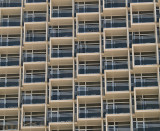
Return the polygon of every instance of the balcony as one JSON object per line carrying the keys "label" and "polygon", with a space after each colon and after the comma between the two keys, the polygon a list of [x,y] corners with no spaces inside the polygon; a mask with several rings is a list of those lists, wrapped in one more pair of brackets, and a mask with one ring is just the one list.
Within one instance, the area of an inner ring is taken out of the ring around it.
{"label": "balcony", "polygon": [[127,48],[127,36],[114,36],[110,37],[106,37],[105,46],[106,49],[112,49],[123,48]]}
{"label": "balcony", "polygon": [[46,2],[46,0],[26,0],[26,3],[37,3]]}
{"label": "balcony", "polygon": [[124,0],[104,0],[104,7],[107,8],[117,8],[126,7],[126,1]]}
{"label": "balcony", "polygon": [[72,45],[53,45],[51,51],[51,57],[54,58],[70,57],[72,57]]}
{"label": "balcony", "polygon": [[90,96],[95,95],[93,96],[97,95],[100,95],[101,90],[100,83],[101,82],[78,82],[80,83],[76,83],[76,88],[78,97],[79,96]]}
{"label": "balcony", "polygon": [[49,33],[50,37],[72,37],[73,33],[72,32],[72,25],[67,25],[69,26],[65,25],[67,26],[58,26],[60,27],[57,26],[49,27]]}
{"label": "balcony", "polygon": [[132,91],[134,87],[147,87],[158,86],[158,84],[157,75],[153,73],[154,74],[143,73],[145,74],[136,74],[131,76],[132,89]]}
{"label": "balcony", "polygon": [[51,67],[49,70],[49,78],[57,79],[64,78],[72,78],[73,74],[73,66],[71,65],[66,65],[62,66],[58,66],[60,67],[54,66],[56,67]]}
{"label": "balcony", "polygon": [[0,1],[0,7],[21,7],[21,0],[10,0],[12,1],[8,0],[2,0],[4,1]]}
{"label": "balcony", "polygon": [[66,108],[62,109],[64,108],[59,108],[58,111],[54,109],[53,111],[53,109],[49,109],[48,114],[48,121],[51,122],[55,123],[60,122],[72,122],[73,120],[73,109],[71,108]]}
{"label": "balcony", "polygon": [[146,11],[142,11],[138,12],[133,12],[132,18],[133,16],[133,23],[145,23],[154,22],[154,13],[149,11],[148,12]]}
{"label": "balcony", "polygon": [[0,121],[0,130],[6,131],[7,130],[18,130],[18,116],[11,116],[6,114],[6,116],[0,116],[1,120]]}
{"label": "balcony", "polygon": [[115,100],[109,100],[105,102],[104,100],[104,118],[106,114],[117,114],[130,113],[130,106],[129,99],[119,99]]}
{"label": "balcony", "polygon": [[79,2],[78,4],[78,1],[75,5],[76,14],[77,13],[92,13],[99,12],[99,3],[95,1],[96,2],[88,2],[84,4],[85,3],[81,3]]}
{"label": "balcony", "polygon": [[24,83],[36,83],[45,82],[45,71],[43,70],[27,70],[25,75],[24,76]]}
{"label": "balcony", "polygon": [[14,35],[1,35],[0,40],[0,46],[19,46],[20,44],[20,35],[18,34]]}
{"label": "balcony", "polygon": [[99,61],[87,61],[83,62],[79,62],[78,70],[78,74],[99,74],[100,72],[100,65]]}
{"label": "balcony", "polygon": [[72,87],[70,86],[61,86],[55,87],[56,86],[52,87],[51,94],[51,100],[72,100],[72,95],[73,91],[72,93]]}
{"label": "balcony", "polygon": [[135,65],[153,65],[157,64],[157,63],[156,53],[154,52],[142,52],[140,53],[135,53],[134,58],[135,62],[134,60]]}
{"label": "balcony", "polygon": [[81,21],[80,20],[78,27],[78,33],[88,33],[99,32],[99,24],[98,23],[100,22],[96,21],[97,22],[91,21],[86,21],[85,23]]}
{"label": "balcony", "polygon": [[26,127],[32,127],[39,126],[37,127],[41,126],[44,126],[45,120],[45,113],[43,112],[24,112],[23,121],[23,126]]}
{"label": "balcony", "polygon": [[46,31],[44,30],[27,30],[26,34],[25,38],[26,36],[25,41],[28,42],[37,42],[46,41]]}
{"label": "balcony", "polygon": [[108,70],[123,69],[128,69],[128,61],[127,57],[111,57],[113,58],[108,57],[104,59],[103,65],[104,67],[103,66],[104,70]]}
{"label": "balcony", "polygon": [[46,60],[46,54],[45,50],[32,50],[34,51],[30,50],[26,50],[23,55],[23,58],[24,62],[45,62]]}
{"label": "balcony", "polygon": [[46,20],[46,12],[44,11],[35,11],[31,13],[27,12],[24,13],[24,22],[45,22]]}
{"label": "balcony", "polygon": [[108,131],[130,131],[131,130],[130,123],[131,122],[108,122]]}
{"label": "balcony", "polygon": [[109,92],[124,91],[129,91],[129,82],[128,78],[108,78],[107,80],[106,87],[106,91]]}
{"label": "balcony", "polygon": [[14,15],[16,16],[8,16],[10,17],[6,16],[2,16],[0,23],[0,27],[8,27],[12,26],[10,27],[16,26],[20,26],[20,16],[18,15]]}
{"label": "balcony", "polygon": [[79,118],[79,119],[84,118],[100,118],[101,116],[101,107],[99,103],[96,103],[92,104],[85,104],[87,105],[80,104],[79,107],[79,116],[78,114]]}
{"label": "balcony", "polygon": [[1,95],[0,98],[0,108],[18,108],[18,95],[14,94],[12,95]]}
{"label": "balcony", "polygon": [[19,74],[7,74],[5,75],[1,74],[0,77],[0,84],[1,82],[0,87],[15,87],[19,86]]}
{"label": "balcony", "polygon": [[[77,127],[75,131],[85,131],[83,130],[88,131],[102,131],[102,130],[101,126],[97,125],[91,125],[89,126],[81,126]],[[104,129],[104,131],[105,131],[105,130]]]}
{"label": "balcony", "polygon": [[37,91],[24,91],[22,94],[22,104],[44,104],[45,102],[45,91],[41,90]]}
{"label": "balcony", "polygon": [[151,32],[134,32],[133,34],[133,38],[132,43],[135,44],[142,44],[151,43],[155,43],[156,42],[155,37],[155,36],[154,32],[150,31]]}
{"label": "balcony", "polygon": [[131,3],[135,3],[148,2],[153,2],[153,0],[131,0]]}
{"label": "balcony", "polygon": [[75,52],[78,53],[98,53],[100,49],[99,45],[99,41],[79,41],[79,42],[75,44]]}
{"label": "balcony", "polygon": [[150,110],[159,109],[159,104],[158,95],[146,95],[142,96],[136,96],[136,103],[137,105],[136,106],[137,110]]}
{"label": "balcony", "polygon": [[122,28],[126,27],[127,23],[126,25],[126,16],[114,16],[110,17],[106,17],[102,18],[102,22],[101,20],[102,24],[101,28]]}
{"label": "balcony", "polygon": [[59,6],[55,7],[55,5],[52,10],[52,17],[55,18],[59,18],[63,17],[67,18],[68,17],[72,17],[72,6]]}
{"label": "balcony", "polygon": [[0,66],[18,66],[19,64],[19,54],[1,54],[0,61]]}

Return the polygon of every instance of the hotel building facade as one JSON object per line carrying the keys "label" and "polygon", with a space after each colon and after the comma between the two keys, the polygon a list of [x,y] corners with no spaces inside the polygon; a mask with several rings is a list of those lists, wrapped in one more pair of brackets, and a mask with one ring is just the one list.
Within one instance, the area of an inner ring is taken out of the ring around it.
{"label": "hotel building facade", "polygon": [[160,1],[156,0],[0,0],[0,131],[92,131],[160,131],[160,39],[159,35],[160,17]]}

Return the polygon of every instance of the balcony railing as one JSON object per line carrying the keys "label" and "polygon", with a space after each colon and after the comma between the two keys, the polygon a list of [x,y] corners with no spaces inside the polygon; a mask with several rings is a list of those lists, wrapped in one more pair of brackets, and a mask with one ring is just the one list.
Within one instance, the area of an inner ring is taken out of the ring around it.
{"label": "balcony railing", "polygon": [[100,73],[100,66],[96,65],[97,66],[83,66],[79,65],[78,73],[81,74],[95,74]]}
{"label": "balcony railing", "polygon": [[11,39],[3,38],[4,37],[0,38],[0,46],[19,46],[20,44],[20,38],[9,38]]}
{"label": "balcony railing", "polygon": [[88,13],[99,12],[99,8],[98,3],[97,4],[93,4],[85,5],[76,4],[76,13]]}
{"label": "balcony railing", "polygon": [[33,14],[25,14],[24,17],[24,21],[27,22],[39,22],[46,21],[46,13],[37,13]]}
{"label": "balcony railing", "polygon": [[64,10],[60,9],[62,10],[58,9],[60,10],[53,10],[52,15],[52,17],[72,17],[72,9],[62,9]]}
{"label": "balcony railing", "polygon": [[146,2],[153,2],[153,0],[129,0],[133,3],[137,3]]}
{"label": "balcony railing", "polygon": [[54,29],[49,31],[51,32],[49,33],[50,35],[50,37],[72,37],[72,29],[66,29],[54,30]]}
{"label": "balcony railing", "polygon": [[67,70],[54,70],[50,72],[50,78],[71,78],[73,75],[73,70],[71,69],[72,70],[69,69]]}
{"label": "balcony railing", "polygon": [[21,7],[21,0],[1,0],[0,3],[0,7]]}
{"label": "balcony railing", "polygon": [[32,117],[31,118],[27,117],[24,116],[23,121],[23,126],[30,126],[28,127],[33,126],[44,126],[44,121],[45,123],[44,119],[44,116],[40,116]]}
{"label": "balcony railing", "polygon": [[34,83],[41,82],[45,82],[45,74],[37,74],[27,75],[27,73],[24,77],[24,82],[27,83]]}
{"label": "balcony railing", "polygon": [[46,34],[26,34],[26,42],[31,42],[42,41],[46,41]]}
{"label": "balcony railing", "polygon": [[18,106],[18,98],[14,99],[13,98],[11,99],[0,99],[0,108],[17,108]]}
{"label": "balcony railing", "polygon": [[148,57],[150,56],[145,57],[141,57],[135,56],[134,60],[135,58],[135,65],[148,65],[157,64],[157,61],[156,56],[152,56]]}
{"label": "balcony railing", "polygon": [[20,18],[8,18],[6,19],[2,18],[0,22],[0,26],[2,27],[11,26],[20,26]]}
{"label": "balcony railing", "polygon": [[0,66],[18,66],[19,64],[19,58],[9,58],[5,59],[1,58],[0,61]]}
{"label": "balcony railing", "polygon": [[126,5],[125,0],[105,0],[105,8],[112,8],[125,7]]}
{"label": "balcony railing", "polygon": [[72,98],[72,90],[66,90],[68,91],[63,90],[65,91],[58,91],[60,92],[54,91],[52,91],[51,96],[51,100],[71,100]]}
{"label": "balcony railing", "polygon": [[121,69],[128,69],[128,60],[124,61],[117,61],[119,60],[112,62],[104,62],[104,69],[107,70]]}
{"label": "balcony railing", "polygon": [[78,30],[79,33],[84,33],[95,32],[99,32],[99,24],[89,24],[91,25],[87,24],[89,25],[79,25]]}
{"label": "balcony railing", "polygon": [[127,48],[127,38],[126,40],[124,39],[120,39],[116,38],[118,39],[106,40],[105,43],[106,44],[105,47],[106,49],[115,48]]}
{"label": "balcony railing", "polygon": [[107,82],[107,86],[106,87],[107,91],[129,91],[129,82],[125,81],[127,82],[125,82],[121,81],[123,82],[117,82],[111,83]]}
{"label": "balcony railing", "polygon": [[0,87],[14,87],[19,86],[19,79],[12,79],[14,78],[4,79],[0,78]]}
{"label": "balcony railing", "polygon": [[148,78],[146,79],[136,79],[134,83],[132,83],[132,87],[147,87],[154,86],[158,86],[158,83],[157,79],[153,78]]}
{"label": "balcony railing", "polygon": [[99,45],[98,44],[96,45],[85,45],[87,46],[83,45],[78,45],[77,49],[77,53],[92,53],[99,52]]}
{"label": "balcony railing", "polygon": [[79,86],[77,90],[77,95],[80,96],[85,96],[96,95],[100,95],[100,87],[86,87],[86,88],[83,86]]}
{"label": "balcony railing", "polygon": [[126,18],[117,19],[119,18],[115,19],[106,19],[102,20],[102,27],[105,28],[115,28],[126,27]]}
{"label": "balcony railing", "polygon": [[54,58],[63,57],[72,57],[72,48],[71,50],[67,49],[69,50],[65,49],[67,50],[63,49],[65,50],[52,50],[52,54],[50,55]]}
{"label": "balcony railing", "polygon": [[138,14],[140,15],[136,14],[133,14],[133,23],[141,23],[154,22],[154,14],[152,13],[148,14]]}
{"label": "balcony railing", "polygon": [[35,95],[31,96],[23,96],[22,99],[22,103],[25,104],[40,104],[45,103],[45,95],[40,95],[36,94],[38,95],[33,96]]}
{"label": "balcony railing", "polygon": [[[7,130],[18,130],[18,117],[17,120],[13,120],[15,119],[11,117],[10,120],[6,119],[0,120],[0,130],[4,130],[2,131]],[[9,115],[9,117],[10,117],[10,116]]]}
{"label": "balcony railing", "polygon": [[159,101],[157,100],[137,100],[137,110],[146,110],[155,109],[159,109]]}
{"label": "balcony railing", "polygon": [[133,36],[133,44],[142,44],[151,43],[155,43],[155,35],[153,34],[147,34],[149,35],[139,36]]}
{"label": "balcony railing", "polygon": [[46,2],[46,0],[26,0],[26,3],[37,3]]}
{"label": "balcony railing", "polygon": [[38,62],[42,61],[46,61],[46,54],[24,54],[24,60],[23,58],[24,62],[37,62],[40,61]]}
{"label": "balcony railing", "polygon": [[84,110],[86,109],[79,109],[79,118],[97,118],[101,117],[101,109],[99,108],[89,108],[91,109],[87,108],[89,109]]}
{"label": "balcony railing", "polygon": [[130,131],[131,127],[130,129],[130,125],[124,125],[120,126],[122,125],[112,126],[108,125],[108,131]]}
{"label": "balcony railing", "polygon": [[52,122],[72,122],[73,120],[73,113],[71,110],[70,112],[68,111],[64,112],[66,111],[62,112],[58,112],[60,113],[56,112],[52,112],[49,116],[49,121]]}

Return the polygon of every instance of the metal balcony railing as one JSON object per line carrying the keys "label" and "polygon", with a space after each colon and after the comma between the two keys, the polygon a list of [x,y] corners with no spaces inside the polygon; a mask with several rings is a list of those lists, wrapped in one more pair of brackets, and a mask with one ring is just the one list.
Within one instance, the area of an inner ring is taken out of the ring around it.
{"label": "metal balcony railing", "polygon": [[137,3],[146,2],[153,2],[153,0],[130,0],[132,4],[133,3]]}
{"label": "metal balcony railing", "polygon": [[72,90],[65,90],[63,91],[52,91],[51,94],[51,100],[68,100],[72,99]]}
{"label": "metal balcony railing", "polygon": [[86,87],[86,88],[83,86],[78,86],[77,93],[78,96],[85,96],[96,95],[100,95],[100,87]]}
{"label": "metal balcony railing", "polygon": [[137,105],[137,110],[146,110],[159,109],[159,103],[158,99],[156,100],[137,100],[137,104],[136,107]]}
{"label": "metal balcony railing", "polygon": [[37,62],[46,61],[46,54],[24,54],[24,60],[23,58],[24,62]]}
{"label": "metal balcony railing", "polygon": [[7,120],[3,119],[5,120],[0,120],[0,130],[4,130],[2,131],[7,130],[18,130],[18,117],[17,120],[12,120],[12,117],[11,120]]}
{"label": "metal balcony railing", "polygon": [[45,74],[33,74],[27,75],[27,73],[24,77],[24,82],[27,83],[34,83],[41,82],[45,82]]}
{"label": "metal balcony railing", "polygon": [[18,66],[19,64],[19,58],[13,58],[15,57],[9,58],[9,57],[6,59],[1,58],[0,61],[0,66]]}
{"label": "metal balcony railing", "polygon": [[46,41],[46,34],[40,34],[36,33],[38,34],[26,34],[26,40],[25,38],[26,42],[31,42],[42,41]]}
{"label": "metal balcony railing", "polygon": [[90,24],[86,25],[79,25],[78,30],[79,33],[84,33],[95,32],[99,32],[99,24]]}
{"label": "metal balcony railing", "polygon": [[2,18],[0,21],[0,25],[1,27],[12,26],[20,26],[20,18]]}
{"label": "metal balcony railing", "polygon": [[9,99],[5,98],[7,99],[0,99],[0,108],[17,108],[18,106],[18,98],[12,99],[14,98]]}
{"label": "metal balcony railing", "polygon": [[8,38],[10,39],[5,38],[1,37],[3,38],[0,38],[0,46],[19,46],[20,44],[20,38]]}
{"label": "metal balcony railing", "polygon": [[82,5],[78,4],[74,5],[77,7],[75,7],[76,11],[76,13],[88,13],[99,12],[99,8],[98,3],[96,4]]}
{"label": "metal balcony railing", "polygon": [[71,50],[67,49],[69,50],[65,49],[67,50],[64,49],[62,50],[52,50],[51,55],[53,58],[64,57],[72,57],[72,48]]}
{"label": "metal balcony railing", "polygon": [[100,66],[99,65],[93,66],[89,66],[85,65],[87,66],[79,65],[78,73],[81,74],[96,74],[100,73]]}
{"label": "metal balcony railing", "polygon": [[127,48],[127,38],[126,40],[124,39],[120,39],[116,38],[118,39],[106,40],[105,43],[105,47],[106,49],[117,48]]}
{"label": "metal balcony railing", "polygon": [[116,19],[103,19],[102,22],[102,28],[115,28],[126,27],[126,18],[118,18],[120,19],[116,18],[118,19],[114,18]]}
{"label": "metal balcony railing", "polygon": [[27,14],[28,13],[24,14],[24,22],[39,22],[46,21],[46,13],[41,13]]}
{"label": "metal balcony railing", "polygon": [[107,82],[106,89],[108,91],[129,91],[129,82],[125,81],[127,82],[122,82],[124,81],[120,82],[116,82],[112,83]]}
{"label": "metal balcony railing", "polygon": [[124,61],[120,61],[116,60],[118,61],[110,62],[105,61],[104,64],[104,69],[107,70],[121,69],[128,69],[128,60]]}
{"label": "metal balcony railing", "polygon": [[73,70],[71,69],[67,69],[69,70],[52,70],[50,73],[50,78],[71,78],[73,75]]}
{"label": "metal balcony railing", "polygon": [[133,42],[132,40],[133,44],[142,44],[151,43],[155,43],[155,35],[153,34],[147,34],[143,36],[139,36],[133,35]]}
{"label": "metal balcony railing", "polygon": [[141,23],[154,22],[154,14],[152,13],[148,13],[144,14],[138,14],[140,15],[136,14],[133,14],[133,23]]}
{"label": "metal balcony railing", "polygon": [[45,95],[41,95],[38,94],[31,96],[22,96],[22,104],[41,104],[45,103]]}
{"label": "metal balcony railing", "polygon": [[63,9],[55,10],[53,9],[52,13],[52,17],[72,17],[72,9]]}
{"label": "metal balcony railing", "polygon": [[21,0],[1,0],[0,3],[0,7],[21,7]]}
{"label": "metal balcony railing", "polygon": [[99,108],[89,108],[91,109],[87,108],[86,110],[84,109],[79,109],[79,118],[97,118],[101,117],[101,109]]}
{"label": "metal balcony railing", "polygon": [[46,0],[26,0],[26,3],[37,3],[46,2]]}
{"label": "metal balcony railing", "polygon": [[108,125],[108,131],[130,131],[131,127],[130,129],[130,125],[124,125],[120,126],[122,125],[112,126]]}
{"label": "metal balcony railing", "polygon": [[124,0],[105,0],[105,6],[104,4],[105,8],[114,8],[125,7],[126,5],[126,1]]}
{"label": "metal balcony railing", "polygon": [[23,126],[26,126],[24,127],[29,126],[29,127],[32,126],[44,126],[44,121],[45,123],[44,118],[46,117],[42,116],[34,116],[30,118],[31,117],[25,117],[24,115],[23,122]]}
{"label": "metal balcony railing", "polygon": [[72,29],[63,29],[55,30],[57,29],[52,29],[51,31],[50,29],[49,35],[50,33],[50,37],[72,37]]}
{"label": "metal balcony railing", "polygon": [[134,60],[135,58],[135,65],[148,65],[157,64],[157,61],[156,56],[152,56],[148,57],[150,56],[142,57],[144,56],[141,57],[135,56]]}
{"label": "metal balcony railing", "polygon": [[98,44],[96,45],[78,45],[77,49],[76,50],[77,53],[92,53],[99,52],[99,45]]}
{"label": "metal balcony railing", "polygon": [[50,114],[48,120],[49,118],[49,122],[72,122],[73,120],[73,113],[71,110],[70,112],[68,111],[64,112],[66,111],[62,112],[53,112]]}
{"label": "metal balcony railing", "polygon": [[0,87],[14,87],[19,86],[19,79],[9,78],[3,79],[5,78],[0,78]]}

